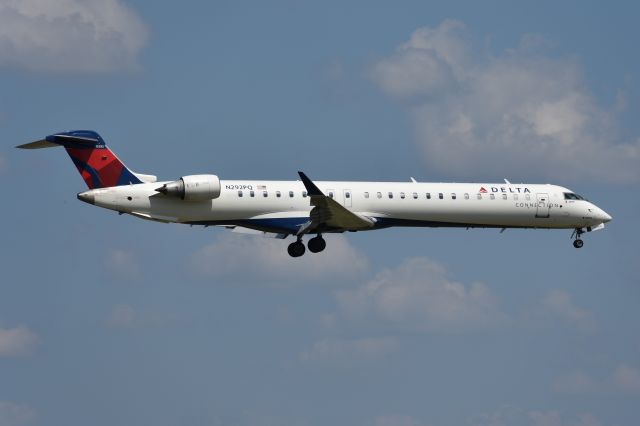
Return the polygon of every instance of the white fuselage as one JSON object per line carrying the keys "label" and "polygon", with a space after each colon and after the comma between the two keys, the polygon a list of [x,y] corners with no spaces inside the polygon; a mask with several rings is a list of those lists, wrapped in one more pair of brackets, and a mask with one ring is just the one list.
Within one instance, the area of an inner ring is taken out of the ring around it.
{"label": "white fuselage", "polygon": [[[585,199],[566,199],[565,194],[571,191],[558,185],[539,184],[376,182],[360,182],[316,181],[316,185],[325,195],[330,196],[349,210],[372,220],[375,225],[371,229],[393,226],[463,227],[590,228],[608,222],[612,217]],[[78,196],[86,202],[89,197],[95,205],[151,220],[192,224],[238,226],[285,234],[295,234],[301,225],[308,221],[311,208],[303,183],[299,181],[222,180],[219,198],[203,201],[188,201],[162,194],[155,190],[165,182],[145,183],[90,190]]]}

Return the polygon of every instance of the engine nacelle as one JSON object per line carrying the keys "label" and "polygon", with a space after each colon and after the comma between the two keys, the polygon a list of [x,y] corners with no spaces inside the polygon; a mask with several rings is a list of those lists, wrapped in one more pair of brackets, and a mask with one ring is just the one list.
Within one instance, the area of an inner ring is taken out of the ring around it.
{"label": "engine nacelle", "polygon": [[221,186],[219,178],[215,175],[192,175],[181,177],[179,180],[165,184],[155,190],[169,196],[178,197],[186,201],[198,201],[211,200],[219,197],[221,192]]}

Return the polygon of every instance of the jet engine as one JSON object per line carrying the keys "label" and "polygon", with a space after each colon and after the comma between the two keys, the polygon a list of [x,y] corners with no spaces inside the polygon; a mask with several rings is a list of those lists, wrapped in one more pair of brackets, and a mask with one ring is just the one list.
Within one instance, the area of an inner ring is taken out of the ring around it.
{"label": "jet engine", "polygon": [[198,201],[211,200],[219,197],[221,192],[221,185],[218,176],[214,175],[192,175],[188,176],[184,176],[173,182],[167,183],[156,189],[156,191],[169,196],[178,197],[186,201]]}

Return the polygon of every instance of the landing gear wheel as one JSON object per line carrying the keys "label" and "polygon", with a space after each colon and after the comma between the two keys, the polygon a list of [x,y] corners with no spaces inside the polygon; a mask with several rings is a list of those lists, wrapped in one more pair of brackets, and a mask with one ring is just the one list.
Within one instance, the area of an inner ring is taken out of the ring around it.
{"label": "landing gear wheel", "polygon": [[305,252],[305,248],[304,244],[300,241],[298,241],[291,243],[288,247],[288,254],[292,257],[298,257],[302,256]]}
{"label": "landing gear wheel", "polygon": [[583,240],[579,239],[575,239],[577,240],[574,240],[573,245],[575,248],[582,248],[584,244]]}
{"label": "landing gear wheel", "polygon": [[309,240],[307,245],[309,249],[312,253],[317,253],[323,251],[326,247],[326,241],[322,238],[323,237],[319,235]]}

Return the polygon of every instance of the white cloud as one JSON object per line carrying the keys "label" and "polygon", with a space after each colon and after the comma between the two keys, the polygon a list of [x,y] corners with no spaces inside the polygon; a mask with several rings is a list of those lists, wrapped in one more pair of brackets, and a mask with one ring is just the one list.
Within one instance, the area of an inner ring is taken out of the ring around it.
{"label": "white cloud", "polygon": [[30,354],[39,341],[39,337],[27,327],[23,325],[20,325],[14,328],[0,328],[0,357],[15,357]]}
{"label": "white cloud", "polygon": [[0,401],[0,426],[23,426],[33,422],[36,418],[36,411],[25,404],[20,404],[9,401]]}
{"label": "white cloud", "polygon": [[19,68],[38,71],[83,73],[100,73],[129,68],[137,66],[137,56],[147,40],[147,29],[136,13],[120,0],[3,0],[0,4],[0,66]]}
{"label": "white cloud", "polygon": [[367,271],[369,266],[367,259],[350,245],[345,237],[338,235],[325,235],[327,246],[326,250],[316,254],[308,252],[300,258],[291,258],[287,253],[287,247],[293,240],[281,240],[258,236],[248,236],[229,233],[219,236],[215,242],[202,248],[192,256],[191,261],[194,270],[205,276],[221,279],[231,282],[244,282],[250,278],[263,283],[278,285],[288,285],[309,282],[320,282],[334,284],[359,277]]}
{"label": "white cloud", "polygon": [[129,280],[137,278],[141,275],[141,269],[135,257],[134,253],[128,250],[120,249],[111,249],[107,254],[104,260],[105,265],[110,272],[121,279]]}
{"label": "white cloud", "polygon": [[545,412],[541,411],[532,411],[527,414],[531,421],[531,426],[601,426],[601,423],[591,414],[587,413],[578,415],[576,421],[564,421],[561,415],[556,411],[549,411]]}
{"label": "white cloud", "polygon": [[617,367],[613,375],[613,381],[616,386],[623,390],[633,392],[640,392],[640,370],[623,364]]}
{"label": "white cloud", "polygon": [[465,27],[460,21],[447,20],[435,29],[425,27],[420,28],[413,33],[408,41],[398,46],[395,53],[391,57],[382,60],[375,65],[372,72],[374,80],[388,93],[399,98],[414,98],[433,96],[455,88],[456,80],[464,76],[463,66],[466,58],[466,46],[463,40],[457,37],[458,32]]}
{"label": "white cloud", "polygon": [[375,418],[374,423],[375,426],[419,426],[424,424],[419,421],[412,416],[400,415],[394,415],[390,416],[379,416]]}
{"label": "white cloud", "polygon": [[542,44],[539,37],[525,36],[520,46],[495,55],[476,49],[466,41],[464,24],[456,21],[445,21],[436,28],[420,28],[390,56],[374,65],[371,76],[385,92],[407,104],[414,122],[417,143],[430,169],[455,176],[472,178],[485,175],[487,170],[498,170],[506,176],[562,179],[588,178],[619,182],[637,181],[640,177],[640,141],[620,142],[616,136],[616,106],[609,111],[599,106],[586,86],[578,66],[573,61],[551,58],[535,51]]}
{"label": "white cloud", "polygon": [[542,310],[541,314],[545,319],[554,318],[558,318],[563,320],[584,331],[589,331],[594,329],[595,325],[595,321],[592,312],[581,308],[575,305],[570,294],[566,291],[558,289],[552,289],[544,298],[542,304]]}
{"label": "white cloud", "polygon": [[578,371],[559,377],[553,384],[553,389],[557,392],[571,394],[580,394],[600,391],[611,392],[617,390],[634,393],[640,392],[640,369],[635,368],[625,364],[621,364],[615,368],[610,375],[610,380],[595,380],[587,374]]}
{"label": "white cloud", "polygon": [[589,413],[581,413],[575,416],[566,416],[555,410],[544,411],[536,410],[524,410],[514,407],[507,406],[495,411],[494,413],[484,414],[471,419],[469,423],[474,426],[602,426],[596,417]]}
{"label": "white cloud", "polygon": [[582,372],[577,371],[560,377],[553,383],[553,388],[556,392],[570,394],[579,394],[592,392],[596,390],[597,388],[596,384],[592,378]]}
{"label": "white cloud", "polygon": [[377,274],[373,279],[356,289],[337,292],[337,298],[342,316],[358,321],[367,321],[374,319],[403,328],[427,331],[460,331],[485,328],[499,324],[507,318],[499,311],[497,301],[485,284],[473,283],[467,286],[449,279],[443,266],[427,258],[412,258],[405,261],[395,269],[386,269]]}

